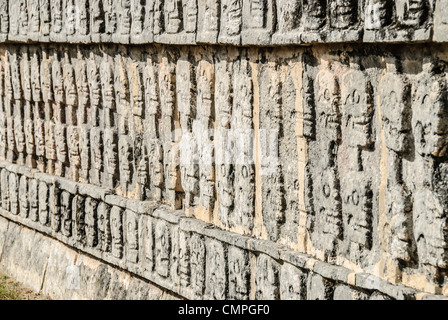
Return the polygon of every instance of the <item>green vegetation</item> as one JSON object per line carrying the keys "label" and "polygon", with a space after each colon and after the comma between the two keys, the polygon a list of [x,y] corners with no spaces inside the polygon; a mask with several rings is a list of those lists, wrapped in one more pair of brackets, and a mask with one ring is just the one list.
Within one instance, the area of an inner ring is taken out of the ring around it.
{"label": "green vegetation", "polygon": [[39,294],[34,293],[31,289],[25,287],[20,283],[13,280],[9,277],[0,272],[0,300],[48,300],[49,298]]}

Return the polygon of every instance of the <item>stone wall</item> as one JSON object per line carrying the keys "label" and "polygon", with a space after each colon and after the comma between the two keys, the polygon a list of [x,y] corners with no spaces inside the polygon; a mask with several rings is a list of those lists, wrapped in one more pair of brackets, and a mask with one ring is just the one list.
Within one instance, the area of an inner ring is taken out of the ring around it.
{"label": "stone wall", "polygon": [[447,84],[448,48],[443,42],[446,36],[445,1],[190,1],[85,1],[10,1],[0,0],[0,34],[4,34],[0,48],[0,184],[3,217],[47,236],[190,299],[260,298],[273,299],[393,298],[397,299],[442,298],[448,294],[448,179],[448,88]]}

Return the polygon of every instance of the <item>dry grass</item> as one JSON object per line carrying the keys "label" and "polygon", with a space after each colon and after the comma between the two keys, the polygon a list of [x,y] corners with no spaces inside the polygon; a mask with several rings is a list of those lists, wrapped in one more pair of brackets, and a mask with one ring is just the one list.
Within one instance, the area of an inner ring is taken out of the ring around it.
{"label": "dry grass", "polygon": [[49,297],[44,296],[40,294],[36,294],[35,292],[28,288],[27,288],[20,283],[15,281],[6,275],[0,272],[0,300],[50,300]]}

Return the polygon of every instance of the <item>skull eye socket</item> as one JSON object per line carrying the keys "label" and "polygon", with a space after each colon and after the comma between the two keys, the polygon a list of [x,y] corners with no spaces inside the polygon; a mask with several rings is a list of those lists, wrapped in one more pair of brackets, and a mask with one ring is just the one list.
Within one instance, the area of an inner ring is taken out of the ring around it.
{"label": "skull eye socket", "polygon": [[322,189],[324,196],[328,198],[329,197],[331,193],[331,190],[330,186],[326,183],[323,187],[323,191]]}
{"label": "skull eye socket", "polygon": [[352,95],[353,101],[353,103],[357,104],[360,103],[361,97],[358,91],[356,90],[353,91],[353,97]]}
{"label": "skull eye socket", "polygon": [[242,176],[245,178],[249,177],[248,176],[248,170],[247,166],[243,166],[242,169]]}

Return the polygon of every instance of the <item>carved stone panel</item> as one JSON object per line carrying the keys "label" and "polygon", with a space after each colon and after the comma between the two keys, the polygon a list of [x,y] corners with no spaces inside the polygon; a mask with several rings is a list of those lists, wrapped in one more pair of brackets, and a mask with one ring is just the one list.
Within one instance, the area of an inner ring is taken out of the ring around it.
{"label": "carved stone panel", "polygon": [[[30,208],[29,217],[31,221],[35,222],[39,221],[39,209],[38,180],[36,179],[31,179],[29,185],[29,190]],[[3,200],[3,192],[2,194],[2,202]],[[2,177],[2,182],[3,180],[3,175]]]}
{"label": "carved stone panel", "polygon": [[112,255],[116,258],[121,259],[123,256],[123,212],[122,208],[117,206],[113,206],[110,213],[111,228],[112,244]]}
{"label": "carved stone panel", "polygon": [[207,0],[198,0],[198,22],[196,42],[201,43],[216,43],[218,39],[219,30],[220,24],[220,16],[221,14],[219,1]]}
{"label": "carved stone panel", "polygon": [[242,16],[243,0],[221,0],[221,14],[219,35],[218,42],[223,44],[227,44],[240,45],[241,43],[242,20]]}
{"label": "carved stone panel", "polygon": [[227,249],[224,244],[216,240],[211,240],[206,243],[206,251],[213,254],[207,255],[206,262],[206,294],[210,299],[223,300],[227,298],[228,285],[227,270]]}
{"label": "carved stone panel", "polygon": [[171,255],[172,241],[171,228],[167,223],[163,221],[159,221],[155,226],[155,247],[156,265],[155,269],[160,276],[166,278],[170,275],[170,269]]}
{"label": "carved stone panel", "polygon": [[273,0],[247,0],[243,2],[243,15],[242,38],[242,45],[269,45],[271,42],[271,37],[274,31],[275,21],[275,6]]}
{"label": "carved stone panel", "polygon": [[245,300],[249,299],[250,287],[250,274],[249,255],[248,251],[235,247],[230,247],[228,253],[229,290],[228,297],[230,299],[241,300]]}
{"label": "carved stone panel", "polygon": [[29,186],[28,188],[29,183],[28,178],[24,175],[23,174],[20,178],[19,183],[19,195],[18,193],[19,201],[20,216],[24,218],[28,218],[30,214],[30,201]]}
{"label": "carved stone panel", "polygon": [[60,194],[60,207],[61,213],[60,211],[62,222],[62,226],[61,230],[63,235],[66,237],[71,237],[73,233],[73,196],[70,192],[62,190]]}
{"label": "carved stone panel", "polygon": [[138,263],[140,258],[139,255],[139,250],[141,245],[139,240],[141,229],[140,231],[139,216],[130,210],[126,210],[126,246],[127,244],[126,252],[128,261],[134,263]]}
{"label": "carved stone panel", "polygon": [[307,288],[307,274],[301,270],[290,264],[285,263],[281,266],[280,275],[280,299],[285,300],[306,300]]}
{"label": "carved stone panel", "polygon": [[190,264],[191,262],[191,283],[194,296],[198,298],[203,296],[205,288],[206,282],[206,272],[205,268],[206,264],[206,251],[205,240],[200,234],[194,233],[191,238],[191,252],[192,254]]}
{"label": "carved stone panel", "polygon": [[256,288],[255,299],[260,300],[276,300],[280,299],[280,287],[279,289],[280,281],[280,268],[279,263],[270,257],[264,254],[260,254],[256,260],[256,269],[255,284]]}
{"label": "carved stone panel", "polygon": [[179,271],[180,285],[185,288],[190,286],[191,280],[191,258],[192,254],[191,249],[191,236],[189,232],[180,231],[179,236]]}
{"label": "carved stone panel", "polygon": [[8,179],[9,194],[10,202],[10,210],[9,210],[12,214],[17,215],[19,214],[19,183],[17,175],[14,173],[10,173]]}
{"label": "carved stone panel", "polygon": [[44,226],[48,225],[50,222],[50,216],[48,204],[49,190],[47,183],[40,181],[38,187],[38,194],[39,222]]}

